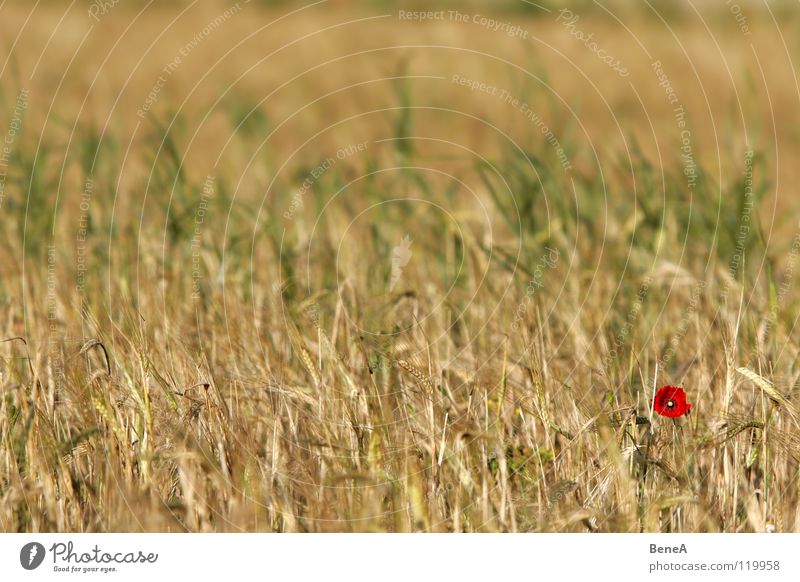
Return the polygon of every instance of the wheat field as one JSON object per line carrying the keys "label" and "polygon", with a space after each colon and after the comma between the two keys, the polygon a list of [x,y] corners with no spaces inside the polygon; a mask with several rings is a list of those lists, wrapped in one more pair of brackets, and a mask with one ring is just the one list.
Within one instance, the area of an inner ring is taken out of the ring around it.
{"label": "wheat field", "polygon": [[[800,151],[799,13],[796,3],[463,2],[414,7],[392,2],[75,2],[6,0],[0,7],[0,313],[0,532],[800,532],[800,381],[797,274],[800,236],[796,158]],[[653,413],[653,395],[663,385],[683,386],[693,409],[675,420]]]}

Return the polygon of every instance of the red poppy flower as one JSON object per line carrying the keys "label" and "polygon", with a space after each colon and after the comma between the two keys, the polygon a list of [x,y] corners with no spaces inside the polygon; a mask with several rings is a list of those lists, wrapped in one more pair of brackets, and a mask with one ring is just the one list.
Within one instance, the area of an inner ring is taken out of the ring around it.
{"label": "red poppy flower", "polygon": [[653,407],[654,411],[663,416],[673,418],[679,417],[690,412],[692,405],[686,401],[686,393],[682,388],[673,386],[663,386],[657,391],[654,401]]}

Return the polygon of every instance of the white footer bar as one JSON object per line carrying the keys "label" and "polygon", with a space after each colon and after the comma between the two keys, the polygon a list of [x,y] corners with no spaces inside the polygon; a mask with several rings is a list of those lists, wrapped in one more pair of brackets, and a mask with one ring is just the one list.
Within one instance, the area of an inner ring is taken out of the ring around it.
{"label": "white footer bar", "polygon": [[0,539],[0,580],[107,580],[116,582],[170,579],[231,581],[248,580],[254,575],[266,580],[372,581],[415,580],[494,581],[501,580],[565,580],[592,579],[599,574],[614,580],[753,580],[766,581],[800,580],[800,534],[483,534],[418,534],[414,535],[368,534],[1,534]]}

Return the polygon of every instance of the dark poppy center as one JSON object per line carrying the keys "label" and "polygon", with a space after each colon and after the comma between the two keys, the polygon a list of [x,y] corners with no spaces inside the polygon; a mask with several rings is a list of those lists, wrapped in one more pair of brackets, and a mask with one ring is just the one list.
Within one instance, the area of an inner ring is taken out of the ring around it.
{"label": "dark poppy center", "polygon": [[671,399],[667,401],[666,406],[666,407],[670,409],[675,407],[676,405],[675,401],[672,399]]}

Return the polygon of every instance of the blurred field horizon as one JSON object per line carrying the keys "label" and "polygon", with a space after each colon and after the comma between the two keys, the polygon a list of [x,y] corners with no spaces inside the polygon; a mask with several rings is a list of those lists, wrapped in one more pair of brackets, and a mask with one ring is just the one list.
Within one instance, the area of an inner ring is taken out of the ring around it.
{"label": "blurred field horizon", "polygon": [[[796,159],[800,153],[799,11],[795,2],[528,2],[230,2],[6,1],[0,4],[0,249],[0,532],[191,531],[800,532],[800,382],[797,279],[800,233]],[[682,386],[692,404],[691,413],[673,420],[653,413],[653,394],[660,385]]]}

